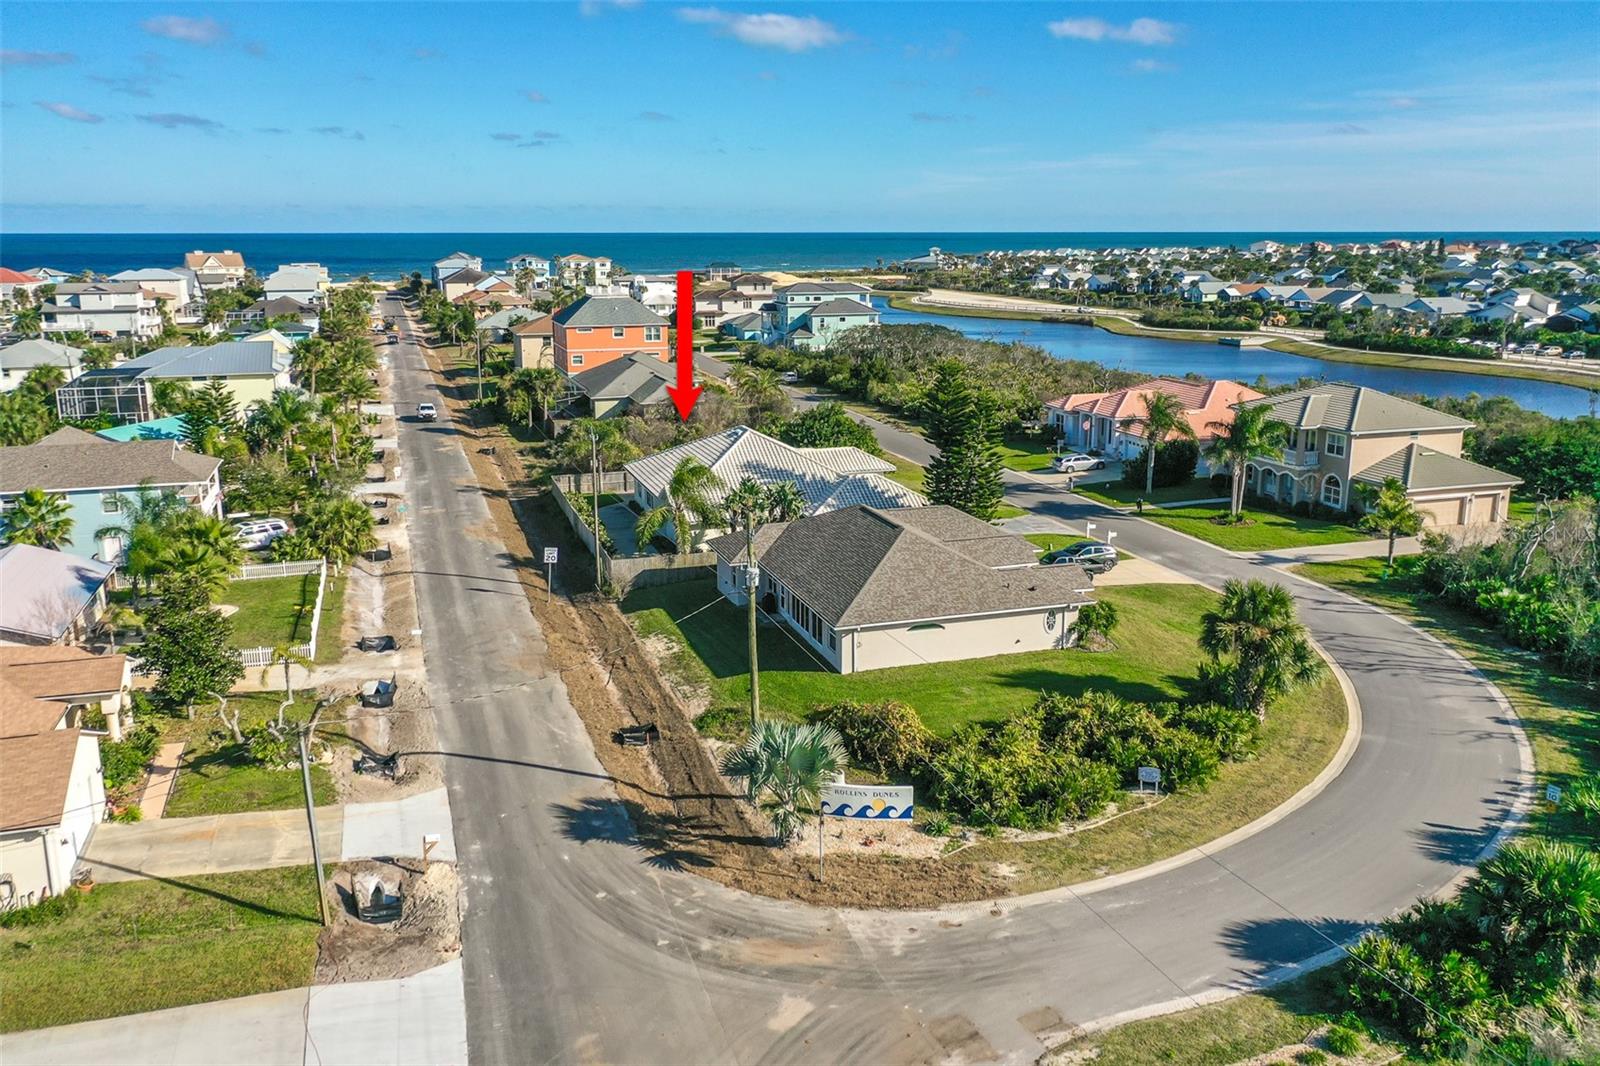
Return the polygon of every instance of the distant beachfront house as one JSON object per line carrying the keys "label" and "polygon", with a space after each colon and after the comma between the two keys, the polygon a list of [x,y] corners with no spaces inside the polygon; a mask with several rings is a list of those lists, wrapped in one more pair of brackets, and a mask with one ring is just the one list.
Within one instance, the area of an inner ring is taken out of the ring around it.
{"label": "distant beachfront house", "polygon": [[741,272],[741,267],[736,263],[725,261],[709,263],[705,274],[709,280],[718,281],[728,279]]}
{"label": "distant beachfront house", "polygon": [[291,318],[316,330],[320,322],[320,311],[313,305],[290,296],[279,296],[268,299],[258,300],[248,306],[226,312],[224,321],[230,325],[250,325],[273,319]]}
{"label": "distant beachfront house", "polygon": [[39,276],[6,268],[0,267],[0,305],[10,305],[19,292],[30,293],[48,282]]}
{"label": "distant beachfront house", "polygon": [[20,385],[29,372],[43,366],[60,368],[69,382],[80,375],[84,353],[81,349],[42,339],[28,339],[0,348],[0,392],[8,392]]}
{"label": "distant beachfront house", "polygon": [[514,275],[519,273],[525,269],[531,271],[534,275],[534,288],[545,288],[550,277],[552,264],[548,258],[532,254],[519,254],[509,258],[507,262],[507,268]]}
{"label": "distant beachfront house", "polygon": [[453,301],[476,288],[477,284],[492,276],[475,267],[465,266],[456,269],[440,277],[435,283],[438,289],[446,300]]}
{"label": "distant beachfront house", "polygon": [[629,284],[630,296],[658,315],[669,318],[675,313],[677,291],[676,274],[636,274],[631,277]]}
{"label": "distant beachfront house", "polygon": [[148,440],[117,443],[65,426],[32,445],[0,448],[0,524],[15,498],[32,487],[65,498],[73,524],[70,538],[59,548],[77,558],[119,562],[125,546],[119,537],[96,538],[96,532],[118,524],[122,511],[121,498],[136,496],[142,486],[171,494],[208,515],[222,516],[220,459],[191,452],[172,441]]}
{"label": "distant beachfront house", "polygon": [[822,349],[849,329],[878,326],[882,315],[870,302],[870,288],[856,283],[805,281],[775,289],[767,321],[765,343],[804,349]]}
{"label": "distant beachfront house", "polygon": [[936,271],[943,268],[945,261],[940,248],[932,247],[927,254],[902,260],[899,265],[903,271],[916,273],[923,272]]}
{"label": "distant beachfront house", "polygon": [[55,333],[81,332],[100,337],[130,337],[141,339],[153,337],[160,333],[162,325],[157,296],[137,282],[60,283],[50,298],[41,308],[41,331],[46,334]]}
{"label": "distant beachfront house", "polygon": [[310,305],[321,305],[331,284],[327,271],[316,264],[287,264],[279,268],[264,281],[265,296],[268,300],[288,298]]}
{"label": "distant beachfront house", "polygon": [[246,264],[242,254],[229,250],[210,252],[197,250],[185,254],[183,266],[193,273],[201,289],[232,288],[243,282],[247,272]]}
{"label": "distant beachfront house", "polygon": [[570,254],[556,257],[555,263],[562,283],[570,287],[601,286],[609,286],[612,261],[607,257],[593,257],[581,254]]}
{"label": "distant beachfront house", "polygon": [[466,269],[481,271],[483,263],[482,258],[463,252],[457,251],[433,263],[430,272],[430,279],[436,288],[442,288],[442,280],[459,271]]}
{"label": "distant beachfront house", "polygon": [[155,268],[128,270],[111,276],[109,280],[113,282],[135,282],[146,290],[155,294],[164,303],[166,311],[178,322],[198,321],[200,309],[198,286],[192,286],[193,273]]}

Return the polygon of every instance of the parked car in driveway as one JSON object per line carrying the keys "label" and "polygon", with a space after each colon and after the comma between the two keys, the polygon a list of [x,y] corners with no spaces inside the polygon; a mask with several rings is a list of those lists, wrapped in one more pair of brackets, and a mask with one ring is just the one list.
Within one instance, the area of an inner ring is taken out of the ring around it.
{"label": "parked car in driveway", "polygon": [[417,412],[417,418],[421,421],[432,422],[437,421],[437,412],[434,404],[428,402],[418,403]]}
{"label": "parked car in driveway", "polygon": [[1051,463],[1051,471],[1059,473],[1078,473],[1094,470],[1101,470],[1106,468],[1106,461],[1102,458],[1080,453],[1057,456]]}
{"label": "parked car in driveway", "polygon": [[285,520],[272,518],[242,521],[236,524],[236,536],[241,546],[247,550],[256,550],[268,547],[279,539],[289,534],[290,528]]}
{"label": "parked car in driveway", "polygon": [[800,381],[799,374],[795,371],[784,371],[780,376],[781,383],[789,385],[796,384]]}
{"label": "parked car in driveway", "polygon": [[1041,561],[1045,565],[1075,563],[1081,566],[1089,574],[1105,573],[1116,566],[1118,561],[1118,553],[1114,547],[1104,542],[1089,540],[1084,540],[1046,554]]}

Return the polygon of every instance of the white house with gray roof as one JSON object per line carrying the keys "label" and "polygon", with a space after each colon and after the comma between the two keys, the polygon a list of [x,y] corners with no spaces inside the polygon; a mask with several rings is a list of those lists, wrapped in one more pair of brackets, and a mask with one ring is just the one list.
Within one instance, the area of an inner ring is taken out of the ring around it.
{"label": "white house with gray roof", "polygon": [[64,283],[57,286],[49,301],[41,306],[41,330],[44,334],[82,332],[91,336],[148,338],[156,336],[162,328],[157,295],[136,281],[118,282]]}
{"label": "white house with gray roof", "polygon": [[[808,516],[864,504],[879,508],[910,508],[926,506],[927,497],[884,476],[895,468],[889,463],[854,447],[797,448],[746,426],[739,426],[624,464],[624,469],[633,479],[633,500],[642,513],[666,503],[669,484],[679,464],[691,456],[709,467],[720,483],[719,500],[747,476],[766,486],[793,481],[804,499]],[[676,532],[669,527],[662,535],[675,542]]]}
{"label": "white house with gray roof", "polygon": [[825,348],[831,341],[846,330],[880,324],[881,314],[871,303],[869,288],[856,283],[804,281],[775,289],[766,318],[765,343],[807,349]]}
{"label": "white house with gray roof", "polygon": [[1510,491],[1521,479],[1462,458],[1463,433],[1474,424],[1449,414],[1371,388],[1343,383],[1328,383],[1248,402],[1248,406],[1269,405],[1273,418],[1285,427],[1285,442],[1278,455],[1258,455],[1245,469],[1245,490],[1285,504],[1312,503],[1336,511],[1360,511],[1364,503],[1360,486],[1380,486],[1390,477],[1398,479],[1427,523],[1436,527],[1501,523],[1509,513]]}
{"label": "white house with gray roof", "polygon": [[20,385],[29,372],[39,367],[47,366],[60,368],[69,382],[82,372],[82,361],[85,353],[80,349],[56,342],[40,339],[27,339],[0,348],[0,392],[8,392]]}
{"label": "white house with gray roof", "polygon": [[[759,527],[755,537],[758,606],[799,634],[815,657],[841,673],[1067,647],[1079,609],[1092,601],[1092,582],[1081,568],[1072,564],[1040,566],[1034,549],[1023,537],[1006,532],[951,507],[939,506],[893,510],[854,506],[813,517]],[[746,604],[746,542],[743,533],[730,533],[708,544],[718,556],[718,590],[734,604]]]}

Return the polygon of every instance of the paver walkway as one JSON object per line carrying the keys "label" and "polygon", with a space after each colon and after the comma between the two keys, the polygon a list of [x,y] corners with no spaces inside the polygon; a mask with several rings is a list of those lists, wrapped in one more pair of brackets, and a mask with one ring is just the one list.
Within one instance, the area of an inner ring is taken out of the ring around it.
{"label": "paver walkway", "polygon": [[[105,882],[209,874],[311,863],[311,849],[304,810],[292,809],[168,819],[130,824],[104,823],[98,826],[81,861],[93,869],[96,881]],[[447,792],[442,788],[394,801],[323,807],[317,810],[319,836],[325,862],[384,856],[407,857],[421,856],[424,834],[438,834],[441,842],[430,852],[430,858],[452,862],[456,859]]]}
{"label": "paver walkway", "polygon": [[142,820],[149,821],[161,819],[176,782],[179,764],[185,745],[182,741],[160,746],[151,764],[147,779],[138,801]]}
{"label": "paver walkway", "polygon": [[95,1062],[140,1066],[310,1063],[333,1064],[450,1064],[467,1062],[466,1015],[462,963],[457,959],[404,979],[315,986],[0,1036],[0,1060],[11,1066],[46,1066]]}

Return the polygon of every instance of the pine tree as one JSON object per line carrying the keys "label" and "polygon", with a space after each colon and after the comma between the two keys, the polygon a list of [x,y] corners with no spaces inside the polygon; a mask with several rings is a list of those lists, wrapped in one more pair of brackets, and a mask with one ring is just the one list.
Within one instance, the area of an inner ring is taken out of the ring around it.
{"label": "pine tree", "polygon": [[936,367],[936,375],[927,397],[928,438],[940,453],[928,466],[926,480],[927,495],[934,504],[948,504],[983,520],[993,518],[1004,493],[1001,461],[993,445],[996,420],[993,400],[973,384],[963,364],[945,360]]}

